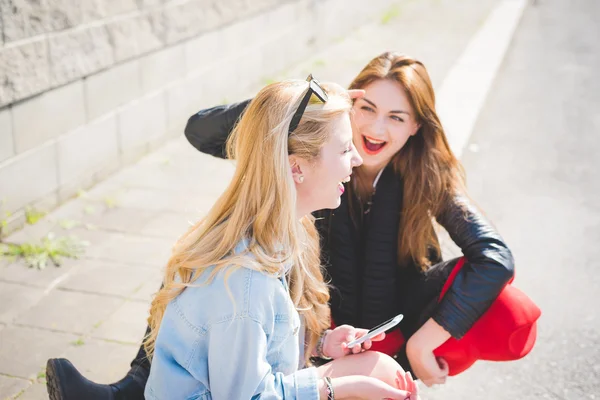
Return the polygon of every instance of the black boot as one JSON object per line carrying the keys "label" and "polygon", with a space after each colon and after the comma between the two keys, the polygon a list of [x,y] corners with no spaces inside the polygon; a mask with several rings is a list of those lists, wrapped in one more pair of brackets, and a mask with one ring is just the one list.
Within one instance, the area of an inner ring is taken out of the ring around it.
{"label": "black boot", "polygon": [[[98,384],[89,380],[82,375],[71,362],[65,359],[48,359],[46,370],[47,389],[50,400],[144,400],[144,391],[150,369],[150,362],[142,344],[131,365],[131,369],[124,378],[114,384]],[[146,334],[150,331],[148,327]]]}
{"label": "black boot", "polygon": [[76,400],[80,399],[93,400],[144,400],[144,388],[149,373],[139,366],[133,367],[123,379],[115,383],[107,385],[93,382],[83,376],[75,367],[71,362],[65,359],[48,359],[46,370],[47,389],[50,400]]}

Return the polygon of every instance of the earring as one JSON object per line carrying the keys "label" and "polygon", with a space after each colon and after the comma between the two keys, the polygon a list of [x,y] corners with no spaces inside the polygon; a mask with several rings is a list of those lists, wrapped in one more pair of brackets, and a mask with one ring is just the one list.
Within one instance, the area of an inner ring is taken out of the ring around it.
{"label": "earring", "polygon": [[303,183],[304,179],[304,178],[303,176],[299,176],[298,179],[299,183]]}

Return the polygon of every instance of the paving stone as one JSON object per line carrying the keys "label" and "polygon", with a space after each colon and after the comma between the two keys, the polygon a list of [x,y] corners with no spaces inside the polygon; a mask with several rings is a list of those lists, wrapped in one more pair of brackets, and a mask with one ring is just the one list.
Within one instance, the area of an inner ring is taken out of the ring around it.
{"label": "paving stone", "polygon": [[164,237],[174,241],[182,235],[196,222],[203,216],[199,213],[196,215],[191,215],[197,213],[191,213],[187,214],[167,211],[167,212],[156,213],[148,222],[141,227],[139,233],[143,235],[158,236]]}
{"label": "paving stone", "polygon": [[126,187],[140,187],[158,189],[168,191],[172,194],[182,193],[180,188],[185,187],[185,193],[191,193],[204,194],[215,198],[222,193],[230,181],[235,169],[231,161],[219,159],[198,152],[194,155],[180,159],[178,155],[161,155],[150,161],[144,160],[134,168],[128,169],[114,179],[122,182]]}
{"label": "paving stone", "polygon": [[145,302],[135,301],[127,301],[112,315],[90,334],[92,337],[112,340],[120,342],[130,343],[139,345],[146,329],[149,312],[150,304]]}
{"label": "paving stone", "polygon": [[80,334],[84,334],[91,331],[95,325],[104,321],[122,305],[123,300],[117,298],[92,294],[55,290],[46,296],[42,301],[20,317],[16,319],[15,323],[30,326]]}
{"label": "paving stone", "polygon": [[32,385],[31,381],[25,379],[6,376],[0,375],[0,398],[5,399],[9,399],[27,389]]}
{"label": "paving stone", "polygon": [[[100,383],[111,383],[121,379],[126,374],[130,367],[130,363],[136,354],[139,348],[139,344],[134,345],[112,342],[90,338],[83,338],[83,344],[75,346],[71,344],[63,355],[73,363],[84,376],[93,381]],[[144,331],[138,332],[138,342],[143,337]]]}
{"label": "paving stone", "polygon": [[80,262],[78,270],[72,274],[66,279],[59,284],[59,288],[104,294],[126,297],[130,296],[144,284],[149,280],[148,268],[112,262],[86,259]]}
{"label": "paving stone", "polygon": [[0,281],[18,283],[26,283],[29,285],[45,289],[57,282],[65,278],[76,265],[79,260],[65,260],[60,267],[56,267],[51,264],[42,270],[29,267],[22,261],[17,261],[0,267]]}
{"label": "paving stone", "polygon": [[147,224],[153,217],[156,213],[150,210],[142,210],[134,208],[124,208],[117,204],[114,208],[109,208],[101,212],[88,215],[84,215],[82,221],[98,229],[111,230],[127,233],[141,234],[141,228]]}
{"label": "paving stone", "polygon": [[78,231],[85,239],[90,241],[90,245],[86,250],[84,258],[99,259],[125,263],[129,263],[133,265],[146,265],[154,267],[165,265],[171,253],[172,241],[161,238],[156,238],[130,235],[119,233],[95,231],[82,231]]}
{"label": "paving stone", "polygon": [[77,339],[75,335],[32,328],[25,327],[9,326],[0,331],[0,374],[4,374],[24,378],[35,378],[45,365],[48,358],[55,357],[60,357],[71,342]]}
{"label": "paving stone", "polygon": [[20,400],[48,400],[48,395],[46,385],[45,383],[34,383],[20,395],[17,399]]}
{"label": "paving stone", "polygon": [[0,321],[9,323],[33,306],[44,296],[44,291],[39,288],[34,288],[18,284],[2,282],[0,282]]}
{"label": "paving stone", "polygon": [[140,300],[149,304],[158,290],[160,289],[163,280],[164,272],[164,268],[158,268],[153,270],[148,281],[139,288],[130,298]]}

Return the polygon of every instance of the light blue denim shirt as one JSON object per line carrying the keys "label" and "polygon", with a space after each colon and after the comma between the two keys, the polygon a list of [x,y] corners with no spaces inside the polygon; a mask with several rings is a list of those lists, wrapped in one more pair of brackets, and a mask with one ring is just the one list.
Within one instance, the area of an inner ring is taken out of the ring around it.
{"label": "light blue denim shirt", "polygon": [[[245,400],[250,399],[318,399],[317,372],[315,367],[300,369],[303,365],[304,331],[299,315],[291,300],[285,279],[267,275],[249,268],[234,268],[228,267],[218,273],[210,284],[205,284],[208,275],[212,268],[207,269],[192,286],[187,288],[167,306],[158,334],[149,378],[145,390],[145,398],[150,400],[161,399]],[[227,286],[232,296],[228,295]],[[227,269],[229,276],[225,279]]]}

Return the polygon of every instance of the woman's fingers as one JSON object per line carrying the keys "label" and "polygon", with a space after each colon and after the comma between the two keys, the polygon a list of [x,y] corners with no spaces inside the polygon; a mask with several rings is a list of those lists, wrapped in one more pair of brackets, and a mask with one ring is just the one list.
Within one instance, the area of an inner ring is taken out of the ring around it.
{"label": "woman's fingers", "polygon": [[446,377],[449,373],[449,365],[445,359],[441,357],[437,357],[436,359],[440,368],[440,369],[444,374]]}
{"label": "woman's fingers", "polygon": [[407,371],[406,374],[406,379],[409,383],[409,387],[406,389],[409,390],[417,399],[418,393],[418,386],[417,382],[413,378],[411,373]]}
{"label": "woman's fingers", "polygon": [[347,91],[351,99],[355,99],[363,97],[365,93],[365,90],[359,89],[351,89]]}
{"label": "woman's fingers", "polygon": [[397,371],[397,383],[398,389],[400,389],[410,391],[410,387],[409,389],[406,379],[406,378],[402,371],[398,370],[400,371]]}

